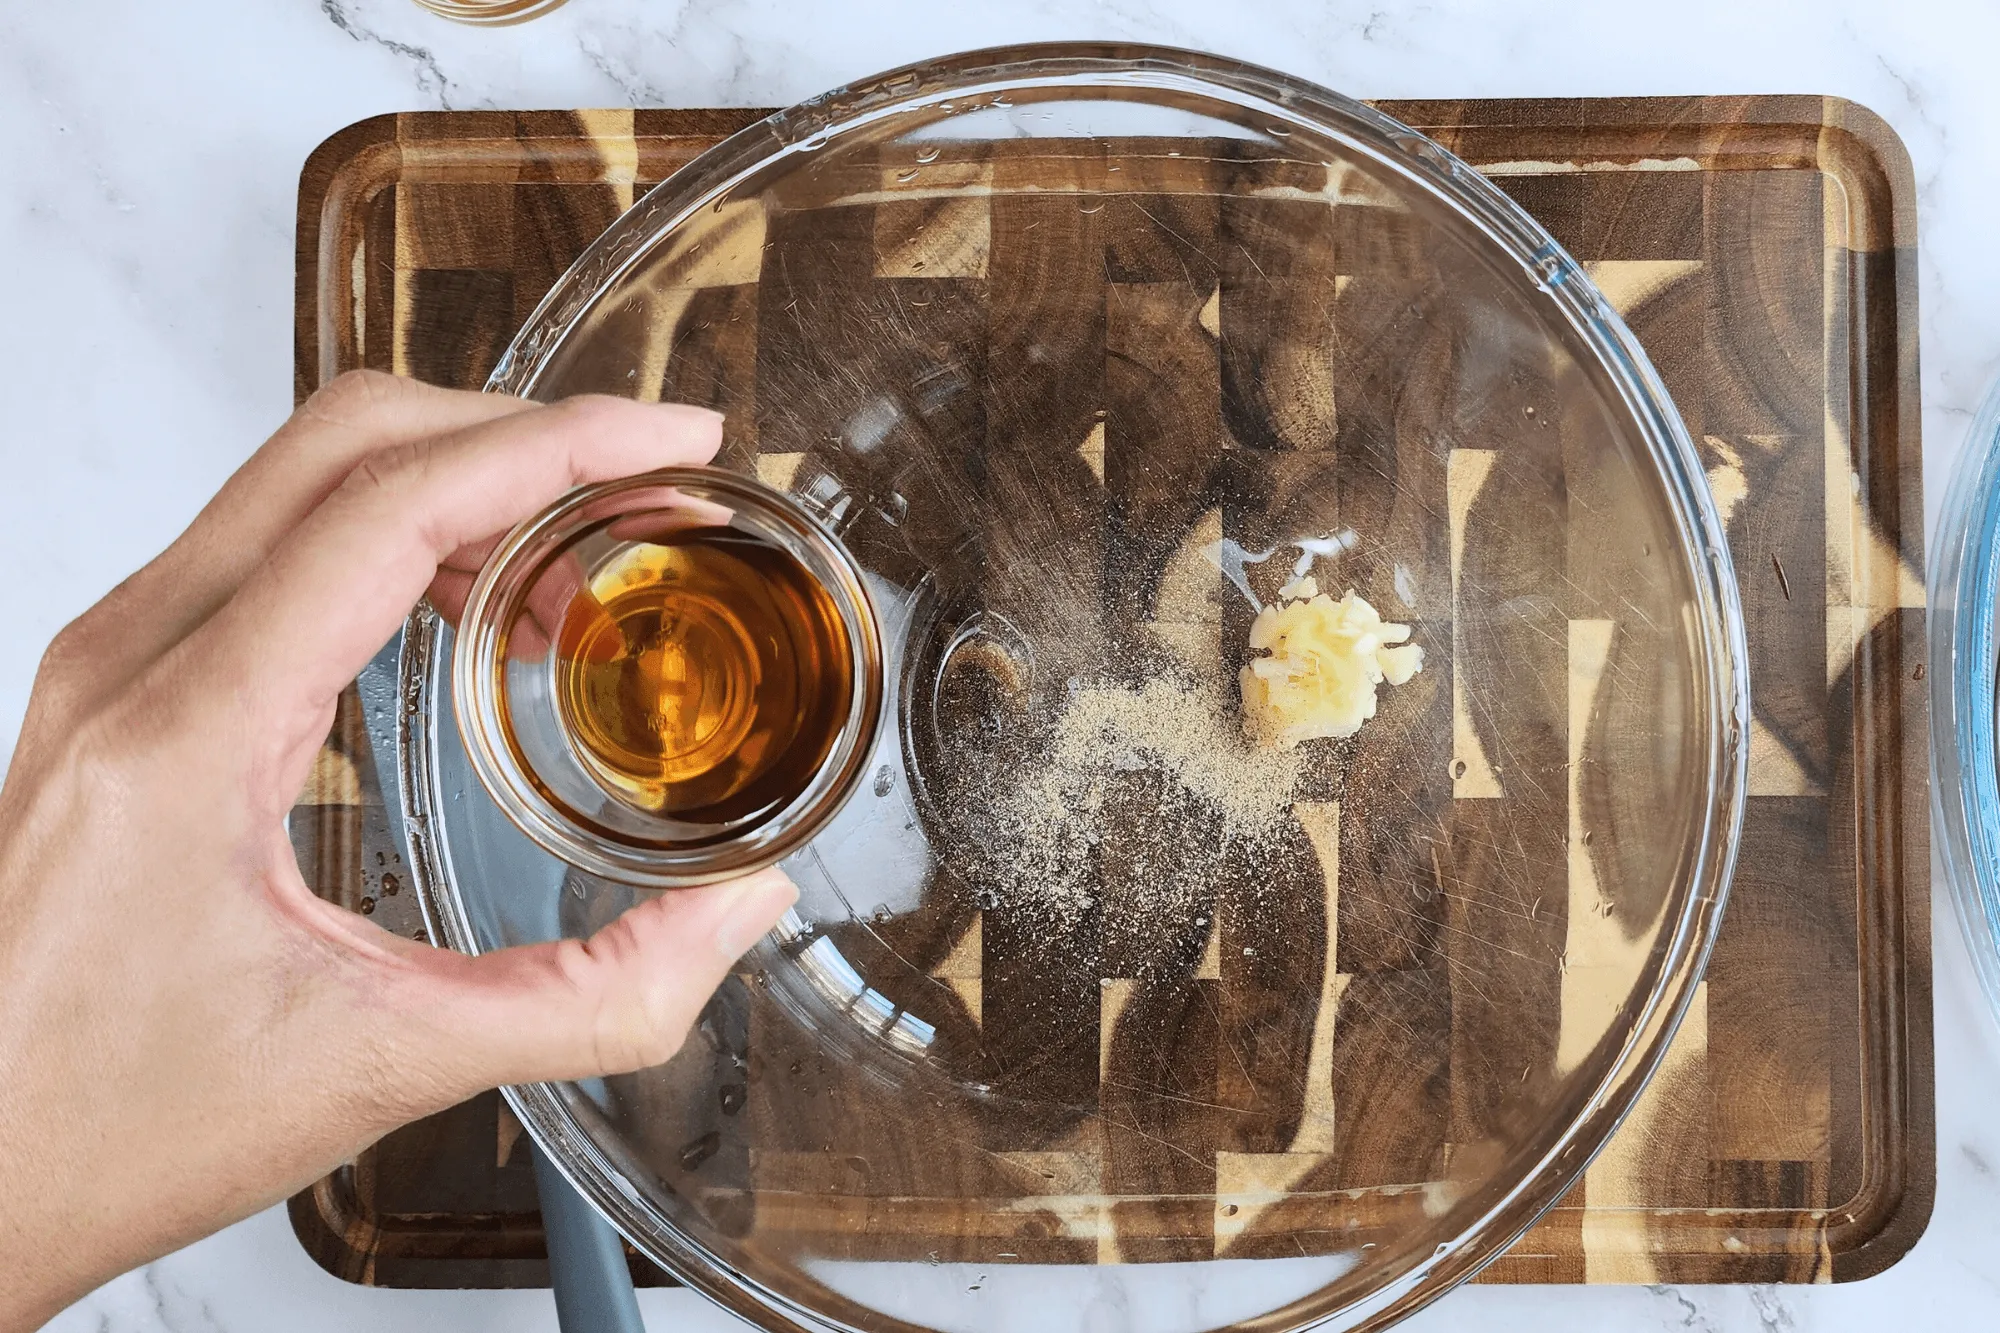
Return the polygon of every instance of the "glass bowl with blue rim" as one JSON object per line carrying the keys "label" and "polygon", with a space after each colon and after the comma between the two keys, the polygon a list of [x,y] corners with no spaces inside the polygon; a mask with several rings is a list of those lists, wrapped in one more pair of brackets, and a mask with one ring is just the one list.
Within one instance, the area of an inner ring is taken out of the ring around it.
{"label": "glass bowl with blue rim", "polygon": [[2000,616],[2000,385],[1994,386],[1974,418],[1947,487],[1934,539],[1928,592],[1932,740],[1933,812],[1939,834],[1937,845],[1955,908],[1983,991],[1993,1012],[2000,1017],[2000,763],[1996,763],[1996,686],[2000,686],[2000,661],[1996,661],[1996,618]]}

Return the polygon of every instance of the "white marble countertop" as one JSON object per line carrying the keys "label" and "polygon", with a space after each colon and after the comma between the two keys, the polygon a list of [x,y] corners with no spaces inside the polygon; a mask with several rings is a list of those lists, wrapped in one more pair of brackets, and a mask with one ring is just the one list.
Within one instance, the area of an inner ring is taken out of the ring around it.
{"label": "white marble countertop", "polygon": [[[781,104],[909,60],[975,46],[1048,38],[1111,37],[1211,48],[1371,97],[1799,92],[1850,97],[1882,113],[1908,143],[1919,185],[1925,455],[1931,512],[1978,396],[2000,366],[2000,249],[1989,241],[2000,198],[2000,107],[1990,63],[2000,44],[2000,8],[1984,0],[1685,0],[1641,7],[1594,0],[1040,0],[958,7],[933,0],[581,0],[529,26],[462,29],[397,0],[20,3],[0,7],[0,247],[12,259],[0,336],[12,424],[0,432],[0,612],[0,763],[10,750],[42,644],[65,622],[164,544],[290,407],[294,203],[300,163],[324,136],[371,113],[422,108]],[[1983,1011],[1947,901],[1937,902],[1938,1194],[1930,1231],[1904,1262],[1868,1282],[1825,1288],[1463,1288],[1407,1326],[1425,1330],[1744,1329],[1803,1332],[2000,1325],[2000,1031]],[[255,1330],[552,1330],[555,1314],[547,1292],[383,1292],[343,1284],[315,1267],[275,1209],[109,1285],[57,1319],[61,1333],[248,1333]],[[741,1328],[685,1291],[641,1293],[651,1328]]]}

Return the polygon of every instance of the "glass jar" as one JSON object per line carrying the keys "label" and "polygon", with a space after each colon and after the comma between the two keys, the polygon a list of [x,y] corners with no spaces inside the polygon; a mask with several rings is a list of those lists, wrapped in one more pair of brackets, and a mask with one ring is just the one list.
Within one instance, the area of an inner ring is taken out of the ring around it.
{"label": "glass jar", "polygon": [[567,0],[415,0],[420,6],[442,17],[463,23],[492,26],[500,26],[525,22],[560,7]]}

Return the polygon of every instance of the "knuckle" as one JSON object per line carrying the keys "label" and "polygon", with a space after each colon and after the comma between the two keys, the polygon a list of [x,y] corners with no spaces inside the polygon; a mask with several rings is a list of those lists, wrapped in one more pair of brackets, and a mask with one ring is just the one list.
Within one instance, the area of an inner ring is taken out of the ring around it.
{"label": "knuckle", "polygon": [[630,420],[631,402],[601,393],[585,393],[562,399],[547,409],[555,414],[553,423],[560,431],[590,433],[616,428],[619,424]]}
{"label": "knuckle", "polygon": [[132,733],[104,714],[96,714],[79,721],[72,729],[64,747],[65,767],[80,791],[88,793],[92,800],[109,800],[122,803],[121,794],[132,790],[143,775],[143,761]]}
{"label": "knuckle", "polygon": [[567,981],[577,992],[590,998],[591,1061],[605,1074],[624,1073],[665,1063],[682,1047],[688,1026],[675,987],[649,975],[643,964],[643,950],[628,915],[586,940],[567,942],[561,956]]}
{"label": "knuckle", "polygon": [[306,414],[330,421],[349,423],[368,416],[386,404],[396,401],[403,392],[405,382],[393,375],[373,369],[357,369],[343,372],[309,396],[303,409]]}
{"label": "knuckle", "polygon": [[60,629],[44,650],[38,670],[38,683],[60,688],[70,682],[91,659],[93,642],[96,635],[91,613],[86,612]]}
{"label": "knuckle", "polygon": [[364,456],[352,470],[342,486],[351,495],[379,497],[401,495],[420,483],[430,452],[426,443],[406,442],[379,449]]}
{"label": "knuckle", "polygon": [[173,712],[173,699],[144,698],[147,669],[128,674],[129,639],[121,633],[120,608],[131,601],[131,578],[62,628],[47,643],[37,664],[22,730],[54,752],[70,752],[84,740],[103,741],[108,754],[109,739],[125,726],[132,741],[155,734]]}
{"label": "knuckle", "polygon": [[42,711],[68,712],[89,690],[91,681],[103,656],[102,634],[93,608],[65,625],[51,640],[42,653],[34,678],[33,701]]}

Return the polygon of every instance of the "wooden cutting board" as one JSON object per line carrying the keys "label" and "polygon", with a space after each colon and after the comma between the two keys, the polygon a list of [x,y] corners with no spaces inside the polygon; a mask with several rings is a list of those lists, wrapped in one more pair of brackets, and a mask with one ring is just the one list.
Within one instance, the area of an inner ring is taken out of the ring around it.
{"label": "wooden cutting board", "polygon": [[[1700,446],[1728,522],[1750,638],[1755,715],[1749,809],[1732,902],[1703,988],[1653,1087],[1580,1184],[1480,1280],[1528,1282],[1786,1282],[1854,1280],[1882,1270],[1908,1250],[1927,1223],[1934,1185],[1921,473],[1917,420],[1914,185],[1902,146],[1875,116],[1835,99],[1770,97],[1382,103],[1494,178],[1584,263],[1648,349]],[[415,114],[376,118],[340,132],[315,151],[301,175],[294,390],[300,399],[339,370],[364,365],[477,388],[515,330],[574,256],[646,188],[761,112],[712,110]],[[291,1202],[301,1243],[330,1271],[354,1281],[409,1287],[542,1285],[547,1279],[531,1171],[512,1115],[493,1093],[395,1133]],[[378,788],[367,738],[368,713],[396,707],[394,694],[350,692],[292,824],[303,868],[318,892],[409,935],[424,933]],[[634,1256],[639,1281],[670,1280]]]}

